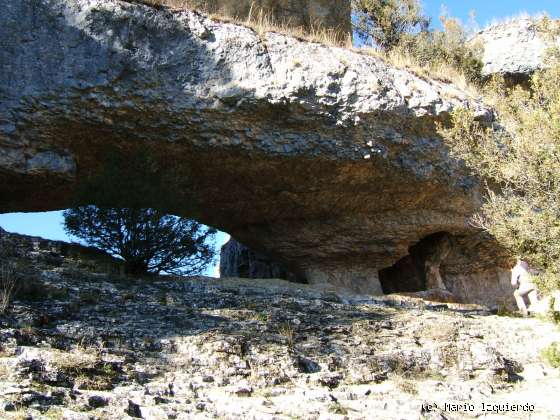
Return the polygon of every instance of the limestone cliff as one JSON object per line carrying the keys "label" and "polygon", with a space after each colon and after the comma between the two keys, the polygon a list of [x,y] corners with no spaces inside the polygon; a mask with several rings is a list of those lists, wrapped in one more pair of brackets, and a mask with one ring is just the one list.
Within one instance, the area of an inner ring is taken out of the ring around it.
{"label": "limestone cliff", "polygon": [[[486,272],[507,264],[491,241],[479,241],[478,233],[467,221],[481,204],[480,186],[451,155],[437,133],[437,124],[446,122],[451,109],[468,106],[482,119],[492,119],[491,110],[452,85],[420,77],[389,65],[380,58],[300,40],[273,32],[258,34],[246,27],[214,21],[191,11],[175,11],[112,0],[0,0],[0,65],[0,212],[61,209],[75,204],[75,192],[83,181],[103,170],[112,155],[149,157],[150,168],[168,180],[176,214],[192,217],[227,232],[252,249],[260,251],[312,282],[330,282],[356,291],[382,293],[377,273],[409,254],[409,248],[433,233],[446,232],[461,239],[466,246],[458,252],[470,259],[464,274]],[[146,206],[158,207],[158,202],[145,202]],[[478,244],[490,244],[491,252]]]}
{"label": "limestone cliff", "polygon": [[220,258],[220,277],[231,277],[261,279],[282,279],[296,281],[305,279],[298,279],[295,275],[285,268],[271,260],[264,255],[249,248],[238,242],[233,239],[231,239],[221,247]]}

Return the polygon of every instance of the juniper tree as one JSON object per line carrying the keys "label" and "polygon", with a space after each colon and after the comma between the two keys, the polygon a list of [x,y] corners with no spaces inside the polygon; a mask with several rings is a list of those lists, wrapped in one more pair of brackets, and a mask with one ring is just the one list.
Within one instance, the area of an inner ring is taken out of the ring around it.
{"label": "juniper tree", "polygon": [[421,13],[421,8],[418,0],[352,0],[353,9],[356,14],[354,28],[357,34],[363,41],[372,43],[383,50],[390,50],[400,44],[405,34],[409,34],[427,30],[429,26],[430,20]]}
{"label": "juniper tree", "polygon": [[150,272],[158,274],[162,272],[181,275],[199,274],[212,262],[214,254],[211,240],[216,231],[193,220],[164,214],[156,209],[106,208],[90,205],[69,209],[64,212],[65,229],[69,234],[84,240],[87,244],[106,251],[113,255],[120,257],[125,261],[125,270],[127,274],[138,275]]}
{"label": "juniper tree", "polygon": [[199,274],[213,261],[214,255],[213,238],[216,231],[199,223],[195,220],[171,215],[178,208],[188,210],[189,199],[184,197],[176,203],[178,178],[184,183],[184,176],[179,176],[169,169],[179,165],[169,165],[164,171],[145,155],[121,156],[118,151],[108,151],[107,164],[93,177],[87,178],[78,189],[77,202],[88,205],[78,205],[64,212],[64,229],[71,235],[81,239],[90,245],[105,251],[124,260],[126,273],[136,275],[150,272],[158,274],[162,272],[181,275]]}

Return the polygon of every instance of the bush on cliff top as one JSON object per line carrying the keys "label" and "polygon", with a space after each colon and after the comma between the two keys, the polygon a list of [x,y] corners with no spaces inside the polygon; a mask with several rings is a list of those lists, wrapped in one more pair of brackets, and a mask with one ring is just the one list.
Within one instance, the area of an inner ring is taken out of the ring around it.
{"label": "bush on cliff top", "polygon": [[416,35],[403,37],[397,48],[401,54],[411,55],[418,65],[424,68],[439,68],[447,66],[463,74],[468,82],[479,84],[482,80],[482,72],[483,64],[481,59],[482,49],[480,45],[468,42],[468,34],[458,19],[453,18],[442,15],[440,19],[444,30],[423,31]]}
{"label": "bush on cliff top", "polygon": [[396,62],[410,62],[409,67],[425,69],[430,76],[441,78],[442,73],[447,73],[447,80],[455,80],[461,77],[457,73],[461,74],[469,82],[479,83],[482,79],[482,63],[481,59],[482,51],[480,46],[468,42],[468,34],[459,20],[445,15],[439,16],[444,30],[430,30],[430,19],[423,15],[419,0],[353,0],[353,6],[356,16],[354,26],[355,34],[363,42],[381,50]]}
{"label": "bush on cliff top", "polygon": [[421,13],[421,6],[417,0],[352,0],[352,6],[356,16],[354,27],[355,33],[366,43],[370,42],[383,50],[387,51],[397,47],[405,37],[418,32],[427,31],[430,23],[429,19]]}

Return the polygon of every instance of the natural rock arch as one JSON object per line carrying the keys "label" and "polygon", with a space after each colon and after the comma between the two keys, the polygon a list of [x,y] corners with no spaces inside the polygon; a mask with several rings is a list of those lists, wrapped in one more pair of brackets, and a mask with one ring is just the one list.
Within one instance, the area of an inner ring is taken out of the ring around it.
{"label": "natural rock arch", "polygon": [[[477,241],[480,233],[466,222],[480,206],[480,186],[450,154],[435,130],[437,123],[445,122],[454,106],[468,106],[482,119],[492,118],[490,110],[452,85],[424,79],[386,64],[383,60],[346,50],[302,41],[273,32],[260,35],[245,27],[215,22],[195,12],[180,12],[109,0],[1,1],[0,36],[5,46],[0,50],[0,94],[0,212],[62,209],[74,203],[77,185],[103,168],[109,146],[126,155],[149,155],[155,169],[167,177],[174,191],[175,213],[190,216],[229,233],[248,246],[297,271],[311,282],[338,282],[339,286],[362,292],[381,293],[377,270],[390,266],[408,253],[408,248],[430,234],[443,231],[463,237],[466,248]],[[496,252],[471,255],[478,270],[496,266],[502,255],[494,243],[481,240]]]}

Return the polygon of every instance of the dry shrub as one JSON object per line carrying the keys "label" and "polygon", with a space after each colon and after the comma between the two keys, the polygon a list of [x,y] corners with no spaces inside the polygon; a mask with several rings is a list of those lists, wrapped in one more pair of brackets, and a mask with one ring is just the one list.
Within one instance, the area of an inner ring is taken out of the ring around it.
{"label": "dry shrub", "polygon": [[440,16],[443,30],[425,31],[416,35],[403,37],[396,49],[400,55],[409,55],[420,67],[429,69],[433,72],[448,74],[448,78],[452,80],[458,77],[464,77],[467,82],[478,84],[482,83],[482,48],[480,44],[468,43],[468,33],[458,19]]}
{"label": "dry shrub", "polygon": [[283,324],[278,328],[278,333],[282,336],[286,338],[286,342],[289,349],[293,349],[295,345],[295,335],[294,330],[292,326],[289,322],[287,322]]}
{"label": "dry shrub", "polygon": [[417,395],[418,393],[418,389],[415,383],[411,381],[402,379],[401,379],[397,381],[397,388],[401,391],[408,394],[413,395]]}
{"label": "dry shrub", "polygon": [[560,342],[556,342],[541,351],[541,357],[551,366],[555,368],[560,368]]}
{"label": "dry shrub", "polygon": [[81,348],[77,348],[70,352],[57,351],[52,353],[50,363],[57,368],[66,371],[79,372],[92,367],[100,360],[99,354],[89,349]]}
{"label": "dry shrub", "polygon": [[16,286],[16,280],[15,265],[10,261],[5,260],[0,262],[0,314],[5,313],[9,306],[15,290]]}

